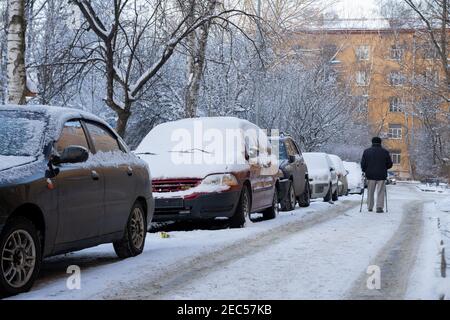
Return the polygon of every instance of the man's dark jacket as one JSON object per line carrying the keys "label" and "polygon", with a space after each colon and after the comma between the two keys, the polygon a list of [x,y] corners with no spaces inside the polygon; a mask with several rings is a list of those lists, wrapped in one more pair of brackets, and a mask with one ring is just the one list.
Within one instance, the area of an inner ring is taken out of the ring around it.
{"label": "man's dark jacket", "polygon": [[362,157],[361,164],[362,170],[365,174],[367,179],[372,180],[382,181],[387,179],[387,170],[392,168],[393,165],[391,157],[388,151],[381,146],[381,144],[373,144],[372,147],[365,150]]}

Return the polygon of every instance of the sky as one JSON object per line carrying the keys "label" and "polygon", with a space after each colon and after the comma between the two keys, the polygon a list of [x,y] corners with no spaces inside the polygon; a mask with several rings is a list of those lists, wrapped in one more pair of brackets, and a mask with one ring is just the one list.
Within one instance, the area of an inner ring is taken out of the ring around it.
{"label": "sky", "polygon": [[339,1],[330,8],[338,13],[341,18],[375,18],[379,17],[378,12],[378,0],[336,0]]}

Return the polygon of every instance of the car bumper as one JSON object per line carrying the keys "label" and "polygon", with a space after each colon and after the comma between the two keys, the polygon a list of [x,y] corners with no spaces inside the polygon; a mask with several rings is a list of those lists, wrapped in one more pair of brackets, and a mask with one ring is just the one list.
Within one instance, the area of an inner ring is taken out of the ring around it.
{"label": "car bumper", "polygon": [[147,199],[147,225],[149,229],[154,218],[155,206],[155,201],[153,197],[151,197]]}
{"label": "car bumper", "polygon": [[227,191],[229,192],[204,194],[200,195],[193,199],[173,198],[155,198],[155,213],[153,218],[153,222],[189,220],[196,220],[209,219],[221,217],[231,217],[235,212],[240,195],[240,191]]}
{"label": "car bumper", "polygon": [[313,183],[312,185],[311,183],[312,191],[312,198],[320,198],[325,197],[328,192],[329,188],[329,184],[327,183]]}
{"label": "car bumper", "polygon": [[280,180],[279,182],[278,199],[280,201],[281,201],[286,198],[287,198],[289,189],[290,181],[291,180],[286,179],[284,180]]}

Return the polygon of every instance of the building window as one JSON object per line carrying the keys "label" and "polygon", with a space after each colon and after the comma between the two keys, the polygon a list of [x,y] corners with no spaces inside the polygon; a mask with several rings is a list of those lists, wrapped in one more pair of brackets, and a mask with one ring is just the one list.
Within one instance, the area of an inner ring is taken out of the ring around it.
{"label": "building window", "polygon": [[394,60],[398,60],[398,61],[402,60],[403,56],[403,49],[396,45],[392,45],[390,49],[390,59]]}
{"label": "building window", "polygon": [[357,96],[357,112],[361,114],[365,114],[368,112],[369,106],[369,96],[367,95]]}
{"label": "building window", "polygon": [[424,79],[426,84],[431,85],[437,86],[439,83],[439,71],[431,69],[427,69],[424,75]]}
{"label": "building window", "polygon": [[356,54],[357,60],[361,61],[365,61],[369,60],[370,52],[370,47],[366,45],[361,45],[356,48]]}
{"label": "building window", "polygon": [[433,60],[437,58],[438,58],[439,55],[437,50],[434,44],[428,43],[424,45],[422,49],[423,51],[423,58],[426,59]]}
{"label": "building window", "polygon": [[401,152],[399,151],[392,151],[391,153],[392,161],[394,165],[400,165],[401,163]]}
{"label": "building window", "polygon": [[403,103],[401,98],[397,97],[391,97],[389,103],[389,111],[392,112],[403,112]]}
{"label": "building window", "polygon": [[402,139],[402,126],[399,124],[391,124],[389,125],[388,138],[391,139]]}
{"label": "building window", "polygon": [[401,73],[399,72],[391,72],[389,75],[389,84],[392,86],[402,86],[405,84],[406,80],[405,76]]}
{"label": "building window", "polygon": [[359,86],[368,86],[369,84],[369,79],[368,72],[366,71],[357,71],[356,76],[356,84]]}

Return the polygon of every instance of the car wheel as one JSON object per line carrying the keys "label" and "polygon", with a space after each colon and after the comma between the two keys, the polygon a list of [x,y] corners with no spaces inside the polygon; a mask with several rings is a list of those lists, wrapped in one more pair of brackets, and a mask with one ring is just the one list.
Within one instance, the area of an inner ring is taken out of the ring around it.
{"label": "car wheel", "polygon": [[308,180],[307,179],[305,186],[305,190],[303,194],[299,197],[299,206],[302,207],[309,207],[310,205],[311,196],[310,193],[310,185]]}
{"label": "car wheel", "polygon": [[332,195],[332,201],[338,201],[339,199],[338,187],[336,190]]}
{"label": "car wheel", "polygon": [[267,220],[275,219],[279,211],[278,202],[278,195],[277,188],[275,187],[272,204],[272,206],[263,211],[263,217],[266,221]]}
{"label": "car wheel", "polygon": [[119,258],[124,259],[136,256],[142,253],[145,245],[145,241],[147,232],[146,223],[146,216],[143,207],[140,203],[135,203],[131,211],[127,224],[125,228],[124,234],[122,239],[113,243],[115,251]]}
{"label": "car wheel", "polygon": [[6,225],[0,240],[0,295],[13,295],[29,291],[38,275],[42,261],[41,242],[36,228],[32,222],[25,218],[21,217],[15,218]]}
{"label": "car wheel", "polygon": [[281,211],[291,211],[295,209],[296,201],[296,197],[294,187],[292,181],[290,181],[289,184],[289,188],[286,196],[281,203]]}
{"label": "car wheel", "polygon": [[245,226],[246,218],[250,216],[251,204],[250,193],[247,187],[245,185],[242,190],[238,205],[234,214],[230,219],[230,228],[242,228]]}
{"label": "car wheel", "polygon": [[330,202],[332,198],[332,186],[330,183],[329,188],[329,189],[325,197],[324,198],[324,202]]}

